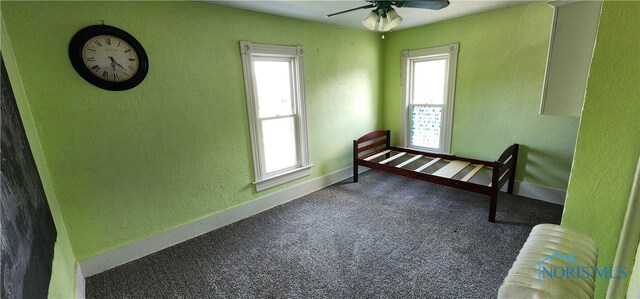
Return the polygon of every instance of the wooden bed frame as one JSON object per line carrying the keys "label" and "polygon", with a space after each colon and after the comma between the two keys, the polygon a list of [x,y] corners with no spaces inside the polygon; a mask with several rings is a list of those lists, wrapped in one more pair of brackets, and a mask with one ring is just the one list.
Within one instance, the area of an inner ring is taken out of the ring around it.
{"label": "wooden bed frame", "polygon": [[[390,130],[382,130],[369,133],[353,141],[353,181],[358,183],[358,165],[362,166],[452,187],[470,191],[490,196],[489,221],[495,223],[498,191],[508,181],[508,193],[512,195],[513,191],[519,144],[514,144],[508,147],[500,156],[497,161],[492,162],[440,154],[430,153],[407,148],[390,146]],[[491,170],[491,182],[487,184],[474,183],[469,181],[483,168]],[[432,173],[422,172],[439,161],[449,163]],[[419,168],[411,169],[407,166],[422,158],[429,159],[427,163],[421,163]],[[392,166],[391,162],[403,156],[407,157],[413,154],[411,158]],[[452,178],[469,166],[474,167],[462,177]],[[379,161],[371,161],[383,156],[384,160]]]}

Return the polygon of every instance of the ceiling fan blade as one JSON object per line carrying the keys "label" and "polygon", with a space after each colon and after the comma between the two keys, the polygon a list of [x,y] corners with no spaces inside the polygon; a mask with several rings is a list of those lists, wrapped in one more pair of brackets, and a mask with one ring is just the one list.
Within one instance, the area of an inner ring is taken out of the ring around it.
{"label": "ceiling fan blade", "polygon": [[448,0],[415,0],[411,1],[398,1],[403,3],[397,3],[397,7],[401,7],[418,8],[425,9],[438,10],[446,7],[450,4]]}
{"label": "ceiling fan blade", "polygon": [[376,4],[370,4],[359,7],[342,11],[334,13],[325,16],[328,17],[334,16],[336,15],[345,13],[357,10],[363,9],[372,8],[376,7]]}

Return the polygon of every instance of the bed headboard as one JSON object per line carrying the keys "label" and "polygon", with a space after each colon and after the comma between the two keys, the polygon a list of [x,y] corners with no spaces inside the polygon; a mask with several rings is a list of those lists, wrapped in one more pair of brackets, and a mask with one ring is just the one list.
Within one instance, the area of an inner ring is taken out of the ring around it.
{"label": "bed headboard", "polygon": [[358,154],[356,158],[360,158],[368,156],[384,150],[390,147],[390,130],[378,130],[367,134],[353,141],[353,152]]}

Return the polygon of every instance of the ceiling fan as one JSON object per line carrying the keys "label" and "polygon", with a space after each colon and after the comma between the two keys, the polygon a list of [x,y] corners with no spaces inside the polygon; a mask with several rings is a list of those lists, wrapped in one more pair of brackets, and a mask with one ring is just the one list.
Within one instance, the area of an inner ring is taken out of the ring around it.
{"label": "ceiling fan", "polygon": [[402,17],[400,17],[393,7],[402,7],[426,9],[437,10],[447,7],[450,4],[448,0],[421,0],[399,1],[383,1],[367,0],[370,4],[330,14],[325,17],[329,17],[357,10],[373,8],[372,12],[362,20],[362,24],[369,29],[385,32],[394,28],[402,22]]}

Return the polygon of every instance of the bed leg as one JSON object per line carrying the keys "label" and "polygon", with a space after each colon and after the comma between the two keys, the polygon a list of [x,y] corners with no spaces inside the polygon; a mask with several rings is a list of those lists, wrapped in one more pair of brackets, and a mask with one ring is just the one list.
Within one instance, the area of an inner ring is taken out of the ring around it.
{"label": "bed leg", "polygon": [[357,140],[354,140],[353,143],[353,182],[356,183],[358,182],[358,165],[357,161],[358,155],[358,144]]}
{"label": "bed leg", "polygon": [[514,180],[515,179],[511,178],[509,180],[507,192],[509,194],[513,194],[514,186]]}
{"label": "bed leg", "polygon": [[353,182],[356,183],[358,182],[358,168],[357,164],[354,164],[353,169]]}
{"label": "bed leg", "polygon": [[489,215],[488,220],[489,222],[494,223],[496,222],[495,217],[496,219],[497,201],[497,192],[492,191],[492,193],[490,199]]}
{"label": "bed leg", "polygon": [[502,164],[497,161],[493,163],[492,172],[492,180],[490,198],[489,217],[488,221],[494,223],[496,222],[495,218],[496,216],[497,204],[497,200],[499,189],[499,172]]}

